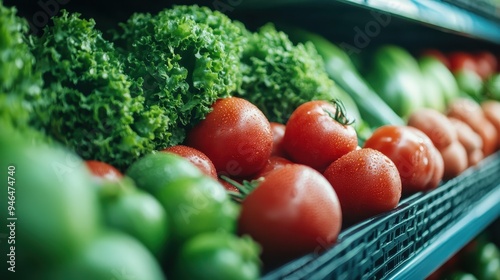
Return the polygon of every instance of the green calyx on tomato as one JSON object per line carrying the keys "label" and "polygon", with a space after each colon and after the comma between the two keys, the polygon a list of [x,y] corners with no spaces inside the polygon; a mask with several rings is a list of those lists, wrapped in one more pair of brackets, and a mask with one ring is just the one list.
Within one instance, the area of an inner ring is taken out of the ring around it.
{"label": "green calyx on tomato", "polygon": [[251,280],[260,278],[261,263],[259,257],[261,247],[248,236],[239,237],[234,235],[219,232],[199,234],[186,242],[181,249],[176,259],[176,263],[173,270],[173,279],[205,279],[209,280],[216,279],[224,279]]}
{"label": "green calyx on tomato", "polygon": [[345,124],[348,123],[343,112],[343,106],[323,100],[315,100],[304,103],[294,110],[287,123],[283,141],[284,148],[288,157],[294,162],[309,166],[321,172],[332,162],[356,148],[358,144],[357,134],[353,126]]}
{"label": "green calyx on tomato", "polygon": [[332,119],[345,126],[350,125],[351,125],[356,121],[347,119],[346,110],[342,102],[343,101],[337,100],[339,99],[335,99],[331,101],[331,104],[335,107],[335,111],[333,112],[327,109],[323,108],[323,111],[329,115]]}
{"label": "green calyx on tomato", "polygon": [[221,179],[225,181],[236,188],[239,191],[227,191],[227,192],[231,197],[234,201],[241,203],[251,192],[261,184],[264,179],[263,177],[254,180],[248,181],[249,180],[244,180],[240,183],[224,175],[220,175]]}

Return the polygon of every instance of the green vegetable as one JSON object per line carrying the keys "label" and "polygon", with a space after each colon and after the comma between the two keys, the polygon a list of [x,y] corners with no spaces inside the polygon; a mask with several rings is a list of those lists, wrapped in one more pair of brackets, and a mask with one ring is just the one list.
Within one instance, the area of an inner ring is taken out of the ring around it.
{"label": "green vegetable", "polygon": [[[55,144],[49,145],[32,140],[31,135],[24,134],[11,127],[0,123],[0,167],[3,171],[0,176],[5,185],[5,195],[1,196],[0,203],[6,207],[0,214],[2,220],[7,221],[7,217],[16,217],[18,220],[8,221],[14,223],[15,243],[7,244],[7,240],[1,243],[2,250],[8,253],[7,248],[15,246],[16,261],[18,269],[27,271],[31,268],[59,262],[77,254],[96,237],[102,225],[98,198],[93,189],[95,186],[83,161],[73,153]],[[13,207],[8,211],[7,206]]]}
{"label": "green vegetable", "polygon": [[480,101],[482,98],[483,85],[483,81],[481,77],[475,72],[471,70],[467,69],[463,69],[458,71],[454,74],[457,83],[462,95],[468,96],[472,98],[477,101]]}
{"label": "green vegetable", "polygon": [[477,280],[477,278],[472,274],[461,271],[457,271],[453,272],[444,279],[448,280]]}
{"label": "green vegetable", "polygon": [[277,31],[272,24],[267,24],[251,35],[249,42],[241,60],[243,75],[243,81],[241,87],[236,94],[250,101],[263,111],[270,121],[282,123],[286,123],[291,113],[301,104],[307,101],[321,99],[330,100],[336,97],[336,92],[333,81],[329,78],[324,69],[323,61],[311,43],[301,44],[293,44],[285,33]]}
{"label": "green vegetable", "polygon": [[260,248],[249,236],[239,237],[221,233],[205,233],[197,236],[189,240],[182,248],[177,258],[173,274],[173,279],[205,279],[209,280],[214,279],[226,279],[243,280],[260,279],[260,262],[259,258]]}
{"label": "green vegetable", "polygon": [[180,178],[191,177],[198,177],[202,176],[202,172],[194,165],[186,159],[178,155],[171,153],[157,152],[146,155],[135,162],[134,162],[126,172],[127,176],[133,179],[137,187],[147,191],[152,194],[155,194],[163,188],[169,186],[174,181]]}
{"label": "green vegetable", "polygon": [[291,28],[288,32],[294,40],[305,42],[309,41],[313,43],[315,47],[325,62],[324,66],[330,78],[334,80],[337,84],[349,94],[355,102],[358,108],[362,118],[370,127],[374,128],[388,124],[404,124],[403,120],[382,100],[364,80],[356,70],[349,57],[344,51],[328,40],[316,34],[301,29]]}
{"label": "green vegetable", "polygon": [[140,189],[135,188],[133,181],[126,177],[116,182],[103,181],[99,189],[105,222],[109,226],[123,231],[134,237],[149,249],[155,256],[160,257],[166,247],[168,238],[168,218],[165,211],[160,203],[150,194]]}
{"label": "green vegetable", "polygon": [[486,81],[485,81],[483,89],[483,97],[489,99],[500,101],[500,73],[499,73],[491,75]]}
{"label": "green vegetable", "polygon": [[433,85],[435,89],[436,93],[432,94],[427,93],[427,96],[430,96],[430,102],[427,103],[427,107],[434,108],[442,112],[444,111],[448,104],[459,96],[459,90],[458,85],[451,71],[439,60],[431,56],[427,56],[419,59],[418,61],[425,84]]}
{"label": "green vegetable", "polygon": [[157,106],[143,107],[143,97],[131,89],[133,82],[124,73],[112,44],[105,40],[95,26],[95,21],[81,19],[77,13],[71,14],[62,10],[60,17],[53,17],[54,25],[46,28],[42,37],[38,39],[33,38],[33,51],[37,59],[36,69],[43,74],[45,84],[40,102],[36,102],[34,124],[64,144],[73,149],[83,158],[103,161],[119,168],[123,168],[142,155],[156,148],[153,142],[166,137],[164,130],[168,120],[162,116],[162,110]]}
{"label": "green vegetable", "polygon": [[425,97],[424,93],[425,89],[421,86],[423,82],[418,64],[410,54],[400,47],[391,45],[386,45],[379,48],[372,57],[371,67],[367,76],[367,80],[374,89],[381,97],[397,114],[403,118],[407,118],[413,111],[425,105]]}
{"label": "green vegetable", "polygon": [[234,231],[237,210],[220,183],[205,175],[194,165],[183,157],[170,153],[159,152],[147,155],[137,161],[127,170],[126,175],[133,179],[138,187],[151,193],[165,208],[169,221],[169,227],[171,236],[170,243],[177,247],[183,242],[199,233],[219,230]]}
{"label": "green vegetable", "polygon": [[148,280],[162,280],[166,279],[159,264],[151,253],[139,242],[135,239],[123,233],[107,231],[103,233],[76,256],[68,259],[60,263],[56,266],[46,268],[40,272],[36,272],[33,277],[25,279],[56,280],[86,280],[90,279],[95,280],[129,280],[133,279]]}
{"label": "green vegetable", "polygon": [[205,117],[211,110],[211,106],[217,98],[228,96],[240,86],[242,76],[239,67],[241,54],[246,41],[246,31],[242,25],[232,21],[222,13],[208,9],[207,7],[191,6],[177,6],[161,11],[158,15],[144,14],[135,14],[126,22],[120,25],[121,29],[115,32],[115,41],[120,48],[126,72],[139,82],[134,85],[134,91],[142,92],[146,106],[153,106],[157,104],[162,108],[162,116],[169,121],[165,129],[172,134],[156,140],[157,147],[173,146],[184,140],[187,129]]}
{"label": "green vegetable", "polygon": [[235,231],[236,223],[236,219],[238,215],[237,206],[230,199],[223,186],[217,181],[207,176],[203,176],[195,178],[191,177],[180,178],[161,188],[155,195],[165,209],[169,218],[169,227],[171,230],[172,243],[176,248],[189,239],[201,233],[218,231],[231,232]]}
{"label": "green vegetable", "polygon": [[488,237],[482,234],[477,240],[475,246],[471,249],[465,252],[462,260],[462,267],[468,272],[473,274],[478,279],[483,279],[487,280],[492,279],[500,279],[500,251],[496,245],[496,244],[489,241]]}
{"label": "green vegetable", "polygon": [[35,61],[26,42],[26,36],[28,29],[28,25],[25,20],[17,16],[17,11],[14,7],[8,8],[0,1],[0,87],[0,121],[9,122],[19,129],[27,126],[32,113],[31,101],[38,99],[40,94],[42,81],[39,73],[33,72],[33,65]]}

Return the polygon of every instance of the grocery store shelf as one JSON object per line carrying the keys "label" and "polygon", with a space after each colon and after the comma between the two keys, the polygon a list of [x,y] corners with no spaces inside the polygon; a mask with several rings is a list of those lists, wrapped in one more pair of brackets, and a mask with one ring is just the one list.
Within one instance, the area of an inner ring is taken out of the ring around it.
{"label": "grocery store shelf", "polygon": [[297,6],[319,7],[322,9],[330,9],[333,17],[339,3],[356,6],[366,9],[375,10],[388,13],[394,16],[417,22],[436,29],[459,34],[466,37],[485,40],[496,44],[500,44],[500,7],[497,11],[492,13],[498,16],[494,18],[481,15],[444,1],[432,0],[400,0],[396,1],[386,0],[277,0],[273,1],[261,0],[255,0],[253,1],[242,1],[242,6],[246,8],[256,8],[260,9]]}
{"label": "grocery store shelf", "polygon": [[392,211],[375,217],[343,231],[340,235],[336,244],[321,254],[310,254],[292,261],[264,275],[264,280],[279,279],[423,279],[432,272],[489,225],[500,217],[500,151],[480,162],[478,167],[469,169],[457,177],[444,183],[434,190],[424,193],[418,193],[401,201],[398,207]]}

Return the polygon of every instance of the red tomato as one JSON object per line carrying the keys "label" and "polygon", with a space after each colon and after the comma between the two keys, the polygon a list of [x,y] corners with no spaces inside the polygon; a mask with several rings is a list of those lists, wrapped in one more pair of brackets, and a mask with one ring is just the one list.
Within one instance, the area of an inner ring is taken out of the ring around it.
{"label": "red tomato", "polygon": [[351,125],[347,124],[343,110],[337,103],[333,104],[326,101],[309,101],[299,106],[291,115],[287,123],[283,142],[286,153],[292,161],[310,166],[321,172],[331,163],[347,153],[355,149],[358,144],[356,131]]}
{"label": "red tomato", "polygon": [[461,52],[457,51],[458,52],[452,52],[448,54],[448,58],[451,72],[456,72],[463,69],[468,69],[477,73],[477,67],[476,62],[473,56],[465,52]]}
{"label": "red tomato", "polygon": [[241,205],[241,212],[238,225],[240,234],[248,234],[262,246],[262,257],[264,264],[271,267],[295,258],[307,253],[318,252],[334,244],[341,229],[342,217],[340,205],[336,194],[329,182],[317,171],[305,165],[294,164],[283,167],[268,174],[260,185],[244,199]]}
{"label": "red tomato", "polygon": [[272,151],[273,138],[269,122],[262,112],[254,105],[245,99],[232,97],[217,100],[213,105],[213,110],[199,123],[188,133],[186,145],[196,148],[206,154],[212,161],[216,169],[218,174],[242,177],[251,175],[263,168]]}
{"label": "red tomato", "polygon": [[268,160],[266,164],[263,169],[262,169],[254,175],[253,174],[253,179],[257,179],[261,177],[264,177],[272,171],[278,169],[282,168],[287,165],[291,164],[295,164],[294,163],[282,157],[276,156],[271,156]]}
{"label": "red tomato", "polygon": [[284,150],[283,143],[283,138],[285,133],[286,127],[285,125],[280,123],[274,122],[270,122],[272,134],[273,134],[273,147],[271,155],[276,156],[282,157],[286,157],[286,154]]}
{"label": "red tomato", "polygon": [[92,175],[98,178],[100,178],[112,181],[119,181],[123,176],[123,174],[117,169],[111,165],[100,161],[94,160],[86,160],[85,163],[87,167],[90,171]]}
{"label": "red tomato", "polygon": [[202,152],[194,148],[182,145],[177,145],[175,146],[169,147],[161,151],[170,152],[181,156],[187,159],[201,170],[205,174],[213,178],[217,179],[217,173],[215,167],[210,159]]}
{"label": "red tomato", "polygon": [[498,62],[496,57],[490,52],[486,51],[482,51],[475,54],[474,57],[476,61],[477,70],[479,75],[484,79],[488,78],[488,77],[496,72]]}
{"label": "red tomato", "polygon": [[384,212],[394,209],[398,204],[400,200],[402,192],[402,185],[398,170],[394,163],[386,156],[379,151],[367,148],[352,151],[335,161],[325,170],[324,175],[333,187],[339,199],[342,208],[343,220],[346,225],[352,224]]}
{"label": "red tomato", "polygon": [[438,186],[439,182],[442,177],[444,170],[439,171],[439,163],[443,160],[438,151],[432,143],[428,136],[421,131],[413,127],[406,126],[386,125],[376,129],[370,137],[365,141],[364,148],[371,148],[380,151],[391,159],[395,164],[398,169],[401,178],[403,194],[409,194],[434,188]]}

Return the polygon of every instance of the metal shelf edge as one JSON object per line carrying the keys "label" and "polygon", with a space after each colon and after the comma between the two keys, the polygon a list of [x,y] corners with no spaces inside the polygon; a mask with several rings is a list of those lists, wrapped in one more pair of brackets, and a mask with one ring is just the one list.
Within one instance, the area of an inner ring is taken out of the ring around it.
{"label": "metal shelf edge", "polygon": [[260,0],[256,1],[249,1],[249,4],[242,3],[242,7],[249,8],[257,8],[262,9],[274,7],[283,7],[297,5],[323,5],[328,9],[328,5],[336,2],[348,4],[362,8],[373,9],[389,13],[393,15],[420,23],[438,29],[456,33],[462,36],[485,40],[496,44],[500,44],[500,18],[496,21],[448,3],[429,0],[401,0],[397,1],[381,0],[283,0],[269,1]]}

